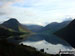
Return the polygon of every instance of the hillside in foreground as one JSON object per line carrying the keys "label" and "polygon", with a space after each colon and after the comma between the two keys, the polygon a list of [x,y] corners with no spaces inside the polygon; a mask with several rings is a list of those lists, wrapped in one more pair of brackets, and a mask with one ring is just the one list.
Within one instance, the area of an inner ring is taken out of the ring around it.
{"label": "hillside in foreground", "polygon": [[51,56],[51,55],[44,53],[40,51],[36,51],[36,49],[28,46],[22,45],[24,44],[18,45],[10,43],[9,43],[5,40],[0,40],[0,56]]}

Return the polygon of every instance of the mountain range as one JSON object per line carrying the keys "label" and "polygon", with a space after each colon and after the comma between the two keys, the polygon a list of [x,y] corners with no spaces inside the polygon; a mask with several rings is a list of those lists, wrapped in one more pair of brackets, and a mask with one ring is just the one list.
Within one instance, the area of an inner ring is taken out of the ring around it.
{"label": "mountain range", "polygon": [[49,24],[41,29],[39,32],[48,33],[53,33],[61,29],[62,28],[63,28],[68,25],[71,21],[72,20],[68,21],[65,21],[60,23],[54,22]]}

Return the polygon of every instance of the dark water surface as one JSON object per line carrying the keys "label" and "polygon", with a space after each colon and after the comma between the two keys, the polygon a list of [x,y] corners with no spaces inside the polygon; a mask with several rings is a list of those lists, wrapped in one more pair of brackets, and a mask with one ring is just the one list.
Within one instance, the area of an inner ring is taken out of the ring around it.
{"label": "dark water surface", "polygon": [[66,46],[70,46],[67,42],[56,36],[52,34],[34,34],[32,35],[27,35],[23,36],[25,35],[21,36],[11,36],[8,40],[11,42],[15,43],[26,42],[27,41],[34,42],[42,40],[48,41],[46,42],[56,45],[57,44],[61,44]]}

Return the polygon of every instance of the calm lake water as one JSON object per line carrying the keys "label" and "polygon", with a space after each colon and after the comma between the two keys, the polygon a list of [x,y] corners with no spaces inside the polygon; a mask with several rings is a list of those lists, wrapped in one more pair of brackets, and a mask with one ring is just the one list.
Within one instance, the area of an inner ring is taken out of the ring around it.
{"label": "calm lake water", "polygon": [[50,54],[55,54],[59,53],[60,48],[62,50],[72,50],[72,48],[67,42],[56,36],[52,34],[35,34],[30,36],[26,39],[22,39],[24,40],[20,43],[24,43],[22,44],[30,46],[33,47],[34,47],[38,50],[43,49],[46,50],[44,51]]}

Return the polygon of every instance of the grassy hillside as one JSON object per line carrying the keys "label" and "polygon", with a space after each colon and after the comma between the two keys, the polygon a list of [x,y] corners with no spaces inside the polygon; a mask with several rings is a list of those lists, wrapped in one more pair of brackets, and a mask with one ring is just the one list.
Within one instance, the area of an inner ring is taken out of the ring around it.
{"label": "grassy hillside", "polygon": [[9,36],[14,35],[18,35],[25,34],[20,32],[15,32],[14,30],[7,28],[1,25],[0,26],[0,38],[4,36]]}
{"label": "grassy hillside", "polygon": [[21,25],[18,26],[19,32],[30,33],[31,31]]}

